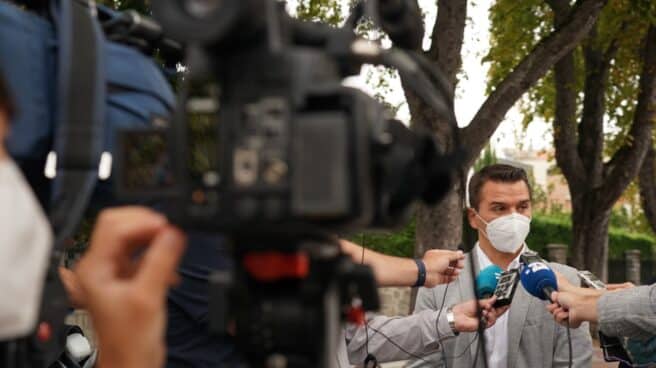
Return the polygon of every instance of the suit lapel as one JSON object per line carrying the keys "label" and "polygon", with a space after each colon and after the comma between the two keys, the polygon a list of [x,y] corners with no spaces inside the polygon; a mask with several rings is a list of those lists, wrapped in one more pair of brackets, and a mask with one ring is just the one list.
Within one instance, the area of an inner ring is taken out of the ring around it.
{"label": "suit lapel", "polygon": [[535,298],[528,294],[522,285],[518,284],[509,312],[508,323],[508,359],[507,363],[509,368],[513,368],[515,367],[519,352],[519,346],[528,312]]}

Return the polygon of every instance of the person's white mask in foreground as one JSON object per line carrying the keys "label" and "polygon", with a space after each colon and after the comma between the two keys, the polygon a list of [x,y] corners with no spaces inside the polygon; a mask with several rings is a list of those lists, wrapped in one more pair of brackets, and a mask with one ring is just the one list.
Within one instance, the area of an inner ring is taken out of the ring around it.
{"label": "person's white mask in foreground", "polygon": [[52,235],[50,226],[34,194],[17,166],[9,159],[0,160],[0,324],[0,340],[7,340],[28,335],[35,327],[38,316],[46,271],[52,243]]}

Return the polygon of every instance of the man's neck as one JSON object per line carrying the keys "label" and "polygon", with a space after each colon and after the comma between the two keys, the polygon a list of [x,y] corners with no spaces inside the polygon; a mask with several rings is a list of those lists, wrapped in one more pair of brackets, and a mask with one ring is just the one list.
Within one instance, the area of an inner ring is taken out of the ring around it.
{"label": "man's neck", "polygon": [[523,247],[521,247],[514,253],[506,253],[498,251],[483,235],[479,234],[479,246],[488,258],[490,262],[500,267],[505,270],[507,270],[510,264],[522,251]]}
{"label": "man's neck", "polygon": [[3,161],[8,159],[9,157],[9,155],[5,149],[3,148],[1,142],[0,145],[0,161]]}

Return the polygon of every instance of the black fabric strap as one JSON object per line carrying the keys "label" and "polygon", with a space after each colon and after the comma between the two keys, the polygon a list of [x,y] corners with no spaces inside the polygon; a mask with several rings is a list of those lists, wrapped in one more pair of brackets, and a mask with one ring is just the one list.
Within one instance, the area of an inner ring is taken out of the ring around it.
{"label": "black fabric strap", "polygon": [[56,174],[51,187],[50,219],[55,233],[55,243],[46,278],[38,324],[49,325],[53,333],[51,338],[45,341],[34,335],[28,339],[30,350],[30,367],[47,368],[63,354],[67,328],[64,324],[64,320],[70,309],[70,303],[58,274],[59,261],[66,242],[74,233],[82,219],[96,184],[103,140],[104,124],[105,89],[103,45],[103,34],[90,8],[74,0],[51,0],[52,17],[58,35],[57,106],[56,132],[54,138],[54,151],[57,157]]}
{"label": "black fabric strap", "polygon": [[56,176],[52,189],[51,220],[56,236],[56,248],[61,250],[64,242],[71,236],[81,221],[95,186],[102,149],[104,127],[103,123],[105,98],[104,67],[102,53],[102,33],[96,21],[90,13],[90,8],[72,0],[61,0],[57,28],[59,39],[58,82],[58,103],[57,130],[55,134],[55,151],[57,159]]}

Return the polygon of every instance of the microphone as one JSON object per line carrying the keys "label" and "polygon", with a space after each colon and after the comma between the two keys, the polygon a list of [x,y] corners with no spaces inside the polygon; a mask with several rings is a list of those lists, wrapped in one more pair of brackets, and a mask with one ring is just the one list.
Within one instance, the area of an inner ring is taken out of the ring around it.
{"label": "microphone", "polygon": [[504,271],[498,266],[493,264],[481,270],[476,279],[476,294],[478,299],[486,299],[491,297],[494,295],[497,285],[499,277]]}
{"label": "microphone", "polygon": [[535,297],[545,300],[551,301],[551,293],[558,290],[556,275],[545,262],[534,262],[525,265],[521,270],[520,277],[521,282],[526,291]]}

